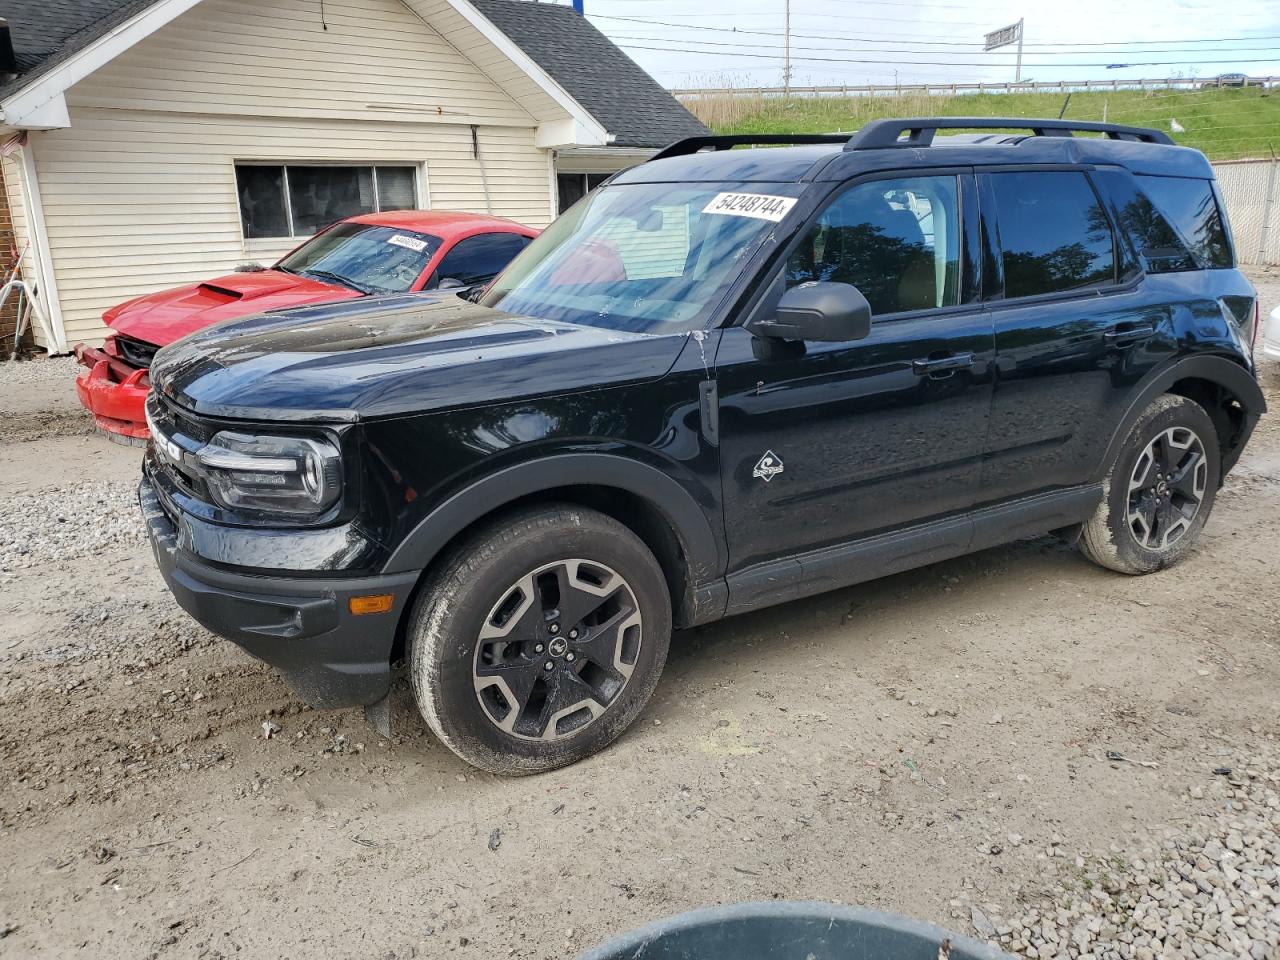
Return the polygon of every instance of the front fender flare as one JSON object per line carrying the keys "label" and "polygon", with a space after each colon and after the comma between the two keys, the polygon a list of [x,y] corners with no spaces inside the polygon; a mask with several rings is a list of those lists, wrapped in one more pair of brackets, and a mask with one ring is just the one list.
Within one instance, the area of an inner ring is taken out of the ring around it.
{"label": "front fender flare", "polygon": [[585,485],[616,488],[643,498],[665,517],[680,544],[686,560],[690,596],[672,599],[677,609],[682,608],[689,622],[704,622],[722,614],[724,553],[704,509],[684,485],[656,467],[627,457],[602,453],[558,454],[506,467],[474,482],[449,497],[424,518],[395,549],[383,571],[388,574],[425,569],[448,543],[482,517],[522,498],[554,488]]}

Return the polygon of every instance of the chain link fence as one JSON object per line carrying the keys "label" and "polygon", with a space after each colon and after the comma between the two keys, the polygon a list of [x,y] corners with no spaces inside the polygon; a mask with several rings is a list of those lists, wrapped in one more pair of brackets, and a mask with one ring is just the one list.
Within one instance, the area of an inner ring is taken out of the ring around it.
{"label": "chain link fence", "polygon": [[1280,159],[1217,162],[1213,165],[1230,221],[1238,261],[1243,264],[1280,266]]}

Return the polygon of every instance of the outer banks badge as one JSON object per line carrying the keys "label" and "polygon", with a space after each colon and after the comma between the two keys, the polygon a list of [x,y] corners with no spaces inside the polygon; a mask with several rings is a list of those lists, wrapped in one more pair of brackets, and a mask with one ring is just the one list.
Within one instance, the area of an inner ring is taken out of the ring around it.
{"label": "outer banks badge", "polygon": [[769,450],[762,456],[753,469],[752,476],[768,482],[784,471],[784,464],[778,456]]}

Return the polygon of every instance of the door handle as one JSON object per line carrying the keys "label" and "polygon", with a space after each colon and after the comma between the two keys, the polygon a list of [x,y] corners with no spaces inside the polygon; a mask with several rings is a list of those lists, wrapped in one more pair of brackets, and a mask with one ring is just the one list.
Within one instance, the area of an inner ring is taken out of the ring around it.
{"label": "door handle", "polygon": [[912,372],[919,376],[936,377],[940,374],[949,376],[957,370],[974,366],[975,357],[971,351],[942,357],[916,359],[912,361]]}
{"label": "door handle", "polygon": [[1109,343],[1116,345],[1134,343],[1152,337],[1156,331],[1156,326],[1152,323],[1138,323],[1134,324],[1121,324],[1108,330],[1104,334],[1104,339]]}

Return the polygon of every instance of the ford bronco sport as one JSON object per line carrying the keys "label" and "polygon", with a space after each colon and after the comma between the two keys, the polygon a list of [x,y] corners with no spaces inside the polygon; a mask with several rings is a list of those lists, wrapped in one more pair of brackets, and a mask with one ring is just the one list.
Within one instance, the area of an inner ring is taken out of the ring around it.
{"label": "ford bronco sport", "polygon": [[[695,137],[613,178],[548,227],[473,304],[453,297],[393,296],[236,320],[162,348],[152,368],[151,434],[139,496],[162,572],[179,602],[199,621],[274,666],[316,707],[362,706],[385,731],[393,664],[402,660],[430,728],[465,761],[508,775],[556,768],[604,748],[636,718],[659,681],[673,627],[688,627],[1049,531],[1072,537],[1092,560],[1127,575],[1155,572],[1188,554],[1264,407],[1250,357],[1257,318],[1255,292],[1236,266],[1210,164],[1157,131],[1059,120],[920,119],[873,122],[853,136]],[[986,132],[937,137],[943,128]]]}

